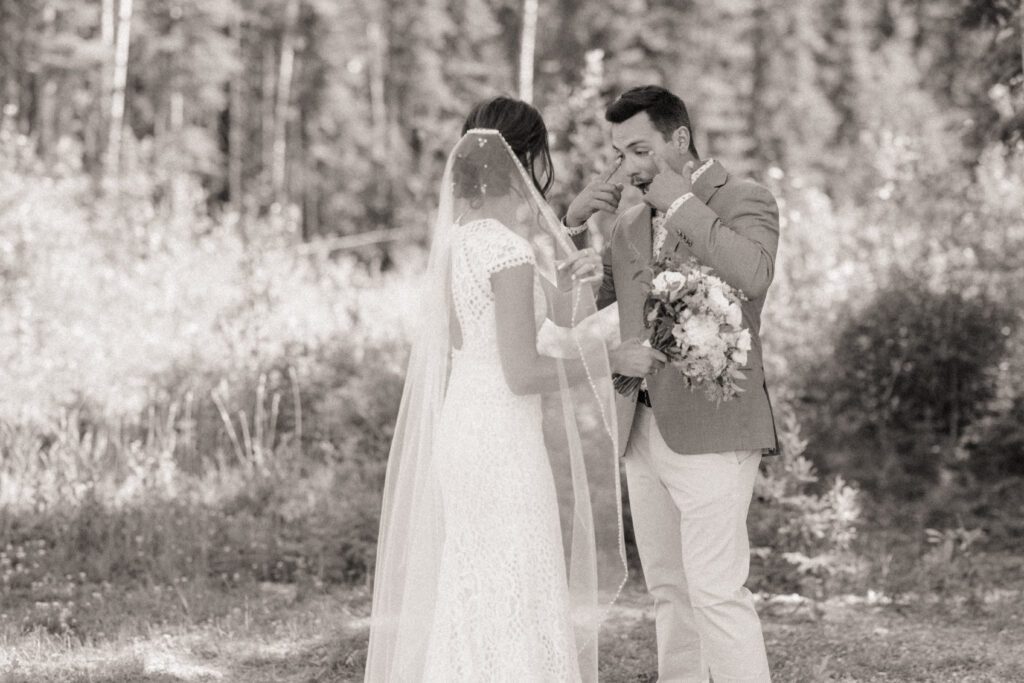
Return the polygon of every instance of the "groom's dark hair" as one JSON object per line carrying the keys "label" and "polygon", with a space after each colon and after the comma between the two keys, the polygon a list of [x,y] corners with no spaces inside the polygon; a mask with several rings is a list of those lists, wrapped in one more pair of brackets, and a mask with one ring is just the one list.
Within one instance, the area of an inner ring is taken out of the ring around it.
{"label": "groom's dark hair", "polygon": [[612,123],[621,123],[641,112],[646,112],[655,128],[662,133],[665,139],[669,140],[676,129],[684,125],[690,132],[689,152],[695,157],[699,157],[694,141],[694,130],[689,117],[687,109],[683,100],[666,89],[655,85],[647,85],[633,88],[624,92],[607,107],[605,115],[606,120]]}

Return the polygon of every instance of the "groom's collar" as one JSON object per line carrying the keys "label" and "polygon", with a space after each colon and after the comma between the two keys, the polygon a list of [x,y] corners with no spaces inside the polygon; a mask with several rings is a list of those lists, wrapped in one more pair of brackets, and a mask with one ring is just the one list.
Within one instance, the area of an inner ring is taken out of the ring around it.
{"label": "groom's collar", "polygon": [[693,187],[693,193],[700,201],[706,204],[719,188],[727,182],[728,178],[728,173],[718,160],[711,160],[705,168],[702,167],[702,173],[694,180]]}

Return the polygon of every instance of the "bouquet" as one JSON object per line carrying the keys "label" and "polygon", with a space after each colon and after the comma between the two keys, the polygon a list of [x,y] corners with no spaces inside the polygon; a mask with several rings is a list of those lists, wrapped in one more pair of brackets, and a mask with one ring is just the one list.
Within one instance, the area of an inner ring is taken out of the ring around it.
{"label": "bouquet", "polygon": [[[742,326],[741,301],[746,300],[742,293],[712,274],[710,268],[702,265],[694,258],[684,263],[669,256],[651,265],[652,278],[651,287],[644,305],[644,321],[651,334],[648,344],[668,357],[669,364],[680,371],[685,382],[691,389],[702,387],[708,399],[718,403],[734,398],[742,389],[736,383],[746,377],[739,369],[746,364],[751,345],[750,331]],[[614,385],[618,393],[632,396],[641,386],[642,378],[615,375]]]}

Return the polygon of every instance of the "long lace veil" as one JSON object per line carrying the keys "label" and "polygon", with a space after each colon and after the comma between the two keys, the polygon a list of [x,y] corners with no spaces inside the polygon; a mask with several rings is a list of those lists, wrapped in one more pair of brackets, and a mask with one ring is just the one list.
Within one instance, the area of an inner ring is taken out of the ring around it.
{"label": "long lace veil", "polygon": [[[365,679],[374,683],[420,680],[434,616],[438,574],[445,533],[440,486],[433,463],[439,436],[436,431],[451,363],[450,249],[454,228],[462,222],[487,217],[497,219],[531,246],[546,307],[545,335],[556,340],[544,347],[557,357],[550,392],[542,395],[544,438],[556,486],[576,642],[583,681],[596,681],[598,629],[626,579],[613,389],[605,343],[584,322],[597,311],[589,284],[558,289],[555,261],[575,251],[558,220],[499,131],[476,129],[467,132],[454,147],[445,170],[422,295],[421,318],[413,342],[401,405],[389,457],[382,508]],[[481,453],[481,467],[486,467],[486,453]]]}

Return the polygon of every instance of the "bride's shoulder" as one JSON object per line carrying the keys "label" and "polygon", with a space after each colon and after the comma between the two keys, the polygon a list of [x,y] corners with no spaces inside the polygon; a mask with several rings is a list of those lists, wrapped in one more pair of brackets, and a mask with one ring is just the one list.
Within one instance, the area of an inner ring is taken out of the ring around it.
{"label": "bride's shoulder", "polygon": [[514,244],[529,247],[528,241],[507,225],[498,219],[494,218],[483,218],[472,220],[459,226],[467,238],[476,238],[477,240],[502,244]]}
{"label": "bride's shoulder", "polygon": [[474,218],[458,226],[462,230],[469,233],[486,234],[499,234],[504,231],[514,234],[512,230],[507,225],[497,218],[489,217],[484,218]]}
{"label": "bride's shoulder", "polygon": [[528,241],[498,219],[492,218],[484,218],[470,221],[460,226],[467,245],[473,249],[487,265],[489,270],[495,267],[521,263],[532,262],[533,250]]}

